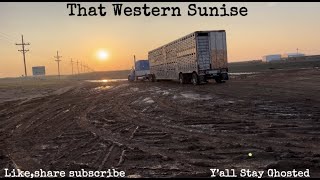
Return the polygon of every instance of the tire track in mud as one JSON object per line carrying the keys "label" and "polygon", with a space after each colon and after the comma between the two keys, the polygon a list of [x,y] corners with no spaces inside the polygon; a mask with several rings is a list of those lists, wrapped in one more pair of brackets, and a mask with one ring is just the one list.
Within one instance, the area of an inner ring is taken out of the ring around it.
{"label": "tire track in mud", "polygon": [[[71,110],[64,112],[63,110],[70,108],[70,104],[74,104],[74,102],[81,102],[78,97],[73,97],[68,91],[57,96],[49,96],[37,99],[35,101],[29,100],[26,105],[24,102],[18,109],[23,109],[29,113],[25,116],[20,115],[19,113],[15,116],[9,118],[12,122],[17,124],[18,122],[27,120],[25,126],[18,126],[19,130],[14,132],[13,136],[4,141],[7,141],[5,149],[8,151],[17,151],[14,149],[23,149],[31,143],[36,144],[31,148],[29,150],[19,151],[13,154],[13,159],[19,159],[18,164],[30,164],[27,166],[21,165],[22,169],[27,169],[27,167],[31,169],[44,168],[48,168],[48,165],[53,163],[55,158],[51,155],[46,153],[46,149],[51,149],[52,153],[57,149],[61,150],[55,145],[47,145],[54,147],[52,149],[48,148],[38,148],[39,144],[45,143],[55,138],[60,136],[67,130],[76,123],[74,118],[75,112]],[[83,148],[88,144],[73,144],[76,148],[70,148],[73,150],[77,151],[77,148]],[[72,152],[63,156],[69,156],[69,159],[78,156]],[[71,142],[69,137],[67,138],[65,143],[59,144],[62,145]],[[38,164],[36,161],[31,162],[30,159],[35,159],[43,165]],[[10,124],[3,128],[7,129],[14,125]],[[21,153],[25,153],[25,157],[21,157]],[[28,136],[36,135],[32,139]],[[62,162],[58,158],[59,165]],[[65,149],[66,152],[71,149]],[[63,99],[60,102],[59,98]],[[45,136],[41,136],[42,133]],[[25,137],[22,135],[25,134]]]}
{"label": "tire track in mud", "polygon": [[[14,128],[17,122],[24,121],[26,117],[35,123],[19,127],[22,131],[16,131],[17,134],[8,139],[8,147],[3,148],[10,152],[14,152],[12,158],[25,168],[32,158],[42,169],[73,170],[83,168],[89,170],[94,170],[114,167],[126,171],[126,175],[139,175],[143,177],[155,177],[210,176],[210,168],[249,168],[264,169],[266,165],[272,164],[276,167],[283,168],[278,162],[285,162],[294,167],[301,167],[287,161],[292,159],[300,162],[300,164],[314,168],[317,164],[317,144],[313,133],[317,132],[317,124],[313,124],[313,129],[308,125],[320,115],[312,112],[318,108],[304,107],[294,109],[296,104],[290,102],[287,106],[293,106],[293,110],[284,108],[280,112],[271,102],[269,110],[263,111],[263,106],[259,107],[259,103],[254,103],[255,99],[262,100],[261,104],[266,104],[261,97],[248,98],[240,105],[237,101],[234,105],[216,106],[205,107],[213,101],[194,101],[186,102],[178,100],[171,104],[172,96],[164,95],[150,92],[154,84],[132,83],[120,84],[111,84],[111,88],[101,91],[90,91],[100,85],[84,85],[70,91],[59,95],[32,100],[19,107],[14,107],[16,103],[6,105],[10,112],[0,111],[0,117],[10,117],[14,122],[1,130],[7,131],[8,127]],[[290,119],[281,118],[275,113],[287,113],[300,111],[307,110],[314,115],[310,118],[303,114]],[[191,91],[210,94],[217,91],[210,91],[211,87],[201,88],[190,87]],[[177,86],[158,83],[162,91]],[[224,92],[223,98],[237,99],[235,95]],[[310,134],[301,131],[301,136],[295,137],[300,129],[310,130]],[[172,92],[180,94],[184,92],[184,88],[178,88]],[[247,152],[254,152],[254,158],[247,158]],[[154,103],[138,103],[147,98]],[[305,116],[305,121],[298,123],[298,118]],[[285,126],[289,122],[298,127]],[[309,147],[311,152],[306,152],[305,147]],[[34,111],[32,106],[40,104]],[[136,91],[130,88],[142,89],[142,91]],[[228,111],[220,111],[227,106]],[[218,112],[210,112],[216,107]],[[32,114],[26,114],[24,108]],[[215,117],[222,117],[218,121]],[[35,164],[29,168],[36,168]],[[286,103],[280,103],[281,107]],[[20,137],[23,133],[26,137]],[[305,141],[300,143],[294,141]],[[70,110],[63,113],[66,109]]]}
{"label": "tire track in mud", "polygon": [[[170,143],[166,143],[166,147],[164,149],[156,146],[156,149],[161,149],[162,153],[176,160],[181,161],[190,165],[210,167],[210,165],[205,163],[206,159],[202,159],[204,162],[199,163],[193,160],[195,155],[190,153],[186,154],[182,153],[177,154],[177,152],[173,155],[171,150],[176,149],[175,144],[184,145],[178,140],[181,139],[186,140],[191,139],[189,140],[193,141],[197,138],[196,144],[193,148],[198,149],[196,148],[212,149],[212,144],[220,142],[216,140],[216,136],[205,133],[200,131],[196,131],[193,129],[183,127],[173,126],[169,123],[165,124],[162,122],[158,122],[151,120],[152,118],[144,115],[140,113],[139,115],[139,119],[132,122],[143,126],[147,126],[151,128],[159,129],[159,130],[164,132],[171,137],[175,137],[170,139],[170,141],[176,141],[170,147]],[[129,117],[133,113],[131,108],[128,108],[128,106],[123,106],[124,102],[118,101],[118,107],[122,106],[120,110],[120,108],[116,109],[121,111],[125,116],[125,117]],[[189,145],[187,144],[182,147],[177,148],[186,152],[191,150]],[[164,103],[160,100],[161,104],[168,104],[168,102]],[[157,101],[159,98],[155,101],[157,103],[160,101]],[[198,141],[200,137],[202,141]],[[177,112],[180,109],[176,109]],[[153,145],[157,142],[156,140]],[[198,154],[197,156],[201,158]],[[173,109],[169,109],[168,111]],[[187,114],[191,113],[184,113]],[[168,151],[165,153],[163,152]],[[143,138],[146,139],[146,137]],[[141,140],[144,141],[146,140]]]}
{"label": "tire track in mud", "polygon": [[[112,110],[113,111],[118,112],[122,112],[118,115],[127,121],[130,121],[136,124],[136,125],[150,127],[162,130],[167,133],[179,133],[178,128],[174,127],[170,127],[170,125],[166,124],[152,121],[150,117],[141,113],[138,115],[135,115],[141,111],[135,109],[130,106],[130,103],[136,101],[129,98],[122,102],[120,98],[116,100],[117,104]],[[261,139],[259,140],[252,140],[252,134],[236,137],[233,135],[228,135],[224,132],[216,132],[215,136],[217,136],[222,139],[223,139],[225,146],[220,148],[222,149],[227,147],[232,149],[232,147],[236,149],[242,146],[242,148],[254,149],[258,150],[256,154],[262,154],[263,156],[275,156],[270,159],[276,159],[277,154],[272,155],[272,152],[268,153],[269,152],[264,149],[268,149],[268,144],[262,145]],[[273,144],[273,150],[271,151],[278,150],[283,150],[283,143],[278,143],[277,145]],[[241,158],[241,154],[245,154],[245,152],[234,153],[238,156],[233,157],[240,160],[246,157],[242,156]],[[147,97],[142,93],[136,93],[136,96],[142,99]],[[205,134],[206,138],[203,138],[212,142],[212,138],[208,137],[206,133],[200,133],[201,135]],[[160,101],[163,104],[167,104],[166,99]],[[151,97],[158,103],[158,99],[153,96]],[[244,120],[245,125],[250,125],[250,119],[247,124]],[[134,134],[139,134],[140,130]],[[218,152],[217,150],[216,154],[223,154]],[[182,135],[186,132],[181,132]],[[137,116],[140,118],[135,119]],[[126,118],[128,117],[134,117],[132,118]],[[171,131],[172,128],[174,132]],[[170,108],[167,109],[170,110]],[[186,128],[181,128],[184,129]],[[141,140],[144,141],[146,140]],[[233,153],[228,153],[231,154]]]}
{"label": "tire track in mud", "polygon": [[[139,114],[139,119],[131,120],[135,118],[127,118],[132,116],[136,113],[131,111],[133,110],[127,107],[129,106],[124,102],[116,100],[116,104],[112,110],[114,112],[119,112],[119,117],[126,122],[132,122],[140,127],[142,126],[147,127],[151,130],[153,129],[157,129],[165,133],[165,135],[174,136],[179,136],[175,138],[178,139],[180,135],[187,137],[187,140],[191,135],[191,139],[196,138],[206,139],[204,148],[208,148],[208,144],[212,143],[212,137],[208,137],[208,135],[203,133],[191,133],[187,129],[183,128],[175,127],[170,127],[170,125],[165,125],[162,123],[157,123],[151,120],[150,117],[141,117],[141,114]],[[171,158],[175,160],[181,161],[189,164],[189,166],[195,165],[202,166],[211,166],[205,163],[193,161],[190,154],[185,154],[181,153],[172,155],[173,148],[168,147],[164,148],[165,149],[156,146],[151,148],[147,143],[143,143],[135,146],[147,152],[153,152],[157,154],[161,154]],[[190,151],[189,145],[184,145],[187,147],[179,149],[185,149],[185,151]],[[123,141],[119,138],[121,142],[127,145],[129,144],[132,145],[133,143]],[[140,142],[146,142],[146,136],[144,140],[140,140]],[[154,145],[154,140],[151,140],[151,145]],[[137,133],[136,131],[135,134],[139,134],[141,127]],[[126,102],[131,102],[127,98]],[[134,140],[136,138],[129,138]],[[171,142],[174,139],[170,139]],[[199,144],[196,148],[199,146],[202,147]],[[107,133],[110,134],[111,132]],[[136,137],[137,135],[133,136]],[[168,146],[168,144],[165,145]]]}
{"label": "tire track in mud", "polygon": [[[131,125],[132,132],[126,133],[131,136],[129,137],[123,137],[115,135],[112,131],[113,130],[101,130],[93,128],[88,129],[91,130],[89,131],[96,133],[94,134],[98,134],[99,137],[111,137],[109,138],[105,138],[119,145],[115,147],[118,147],[125,146],[127,150],[122,150],[121,154],[117,154],[120,155],[119,160],[117,164],[118,165],[122,164],[125,160],[127,158],[124,158],[123,152],[129,151],[129,152],[133,149],[140,149],[145,153],[151,154],[151,156],[158,156],[162,157],[165,159],[169,156],[163,156],[163,150],[159,151],[158,148],[150,148],[152,147],[145,148],[147,147],[145,143],[138,142],[131,142],[133,138],[134,139],[137,129],[132,127]],[[86,116],[91,111],[95,108],[95,106],[96,102],[92,101],[92,103],[87,109],[87,110],[82,113],[81,118],[81,123],[80,121],[81,126],[86,127],[90,127],[89,121]],[[121,115],[120,117],[121,121],[125,121],[122,123],[131,123],[132,121],[126,117],[127,114],[122,114],[124,111],[120,111]],[[119,105],[112,109],[112,111],[119,112],[120,109]],[[123,125],[122,128],[124,127],[128,127],[128,125]],[[104,159],[104,160],[109,157],[109,155],[107,155]],[[118,91],[117,93],[122,93]],[[99,99],[101,98],[97,98],[97,100]],[[101,165],[99,168],[101,169]]]}

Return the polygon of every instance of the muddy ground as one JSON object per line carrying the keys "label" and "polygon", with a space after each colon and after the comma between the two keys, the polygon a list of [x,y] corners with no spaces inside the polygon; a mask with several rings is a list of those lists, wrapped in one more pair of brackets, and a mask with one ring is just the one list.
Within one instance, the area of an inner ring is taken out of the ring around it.
{"label": "muddy ground", "polygon": [[[307,70],[287,70],[237,76],[222,84],[211,82],[205,85],[194,86],[190,84],[181,85],[176,82],[138,82],[130,83],[126,81],[110,82],[74,82],[65,87],[60,87],[38,96],[10,99],[4,97],[0,104],[0,176],[4,177],[4,168],[16,168],[32,171],[41,169],[48,170],[106,170],[112,168],[125,171],[127,177],[211,177],[210,168],[264,170],[272,168],[279,170],[310,170],[311,177],[320,177],[320,69],[309,69]],[[6,95],[6,88],[1,88],[2,95]],[[252,153],[252,158],[247,154]]]}

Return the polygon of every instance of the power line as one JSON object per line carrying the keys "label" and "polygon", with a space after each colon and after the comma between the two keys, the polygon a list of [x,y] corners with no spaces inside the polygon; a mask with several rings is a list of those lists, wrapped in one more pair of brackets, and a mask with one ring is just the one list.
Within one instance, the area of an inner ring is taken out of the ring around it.
{"label": "power line", "polygon": [[[0,38],[0,40],[4,40],[11,43],[14,43],[14,41],[10,39],[5,37],[6,36],[1,36],[4,38]],[[1,35],[1,34],[0,33],[0,35]]]}
{"label": "power line", "polygon": [[21,45],[22,47],[22,49],[21,50],[17,50],[23,53],[24,68],[25,72],[25,77],[27,77],[27,71],[26,66],[25,53],[30,50],[26,49],[25,48],[26,45],[30,45],[30,43],[24,43],[23,34],[22,36],[22,43],[20,44],[15,43],[17,44],[15,45]]}
{"label": "power line", "polygon": [[60,80],[60,70],[59,63],[61,60],[59,59],[63,56],[59,56],[58,51],[57,52],[57,56],[53,56],[57,59],[55,60],[58,64],[58,74]]}
{"label": "power line", "polygon": [[2,32],[0,32],[0,36],[1,36],[6,39],[3,40],[6,40],[10,42],[14,43],[13,37],[12,39],[9,35],[8,35]]}

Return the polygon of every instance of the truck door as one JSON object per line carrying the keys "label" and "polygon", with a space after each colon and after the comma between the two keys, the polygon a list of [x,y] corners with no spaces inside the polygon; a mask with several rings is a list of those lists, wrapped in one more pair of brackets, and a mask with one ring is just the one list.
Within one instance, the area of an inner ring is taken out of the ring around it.
{"label": "truck door", "polygon": [[211,57],[210,59],[209,41],[209,34],[207,33],[197,33],[197,50],[198,60],[199,70],[206,70],[210,69]]}

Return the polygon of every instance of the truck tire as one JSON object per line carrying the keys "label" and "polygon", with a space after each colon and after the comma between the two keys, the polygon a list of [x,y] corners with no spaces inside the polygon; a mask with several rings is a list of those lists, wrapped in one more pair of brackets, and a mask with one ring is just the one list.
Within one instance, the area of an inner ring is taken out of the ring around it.
{"label": "truck tire", "polygon": [[199,84],[204,84],[208,83],[208,81],[204,75],[200,75],[202,76],[198,76]]}
{"label": "truck tire", "polygon": [[156,78],[154,74],[151,74],[151,82],[155,82],[156,80]]}
{"label": "truck tire", "polygon": [[185,84],[185,75],[184,77],[183,73],[179,73],[179,83],[181,84]]}
{"label": "truck tire", "polygon": [[222,78],[215,78],[216,83],[222,83],[225,82],[220,79]]}
{"label": "truck tire", "polygon": [[129,74],[128,79],[129,80],[127,81],[132,82],[131,76]]}
{"label": "truck tire", "polygon": [[198,85],[199,83],[199,78],[197,74],[197,73],[194,72],[192,75],[192,77],[191,81],[193,85]]}

